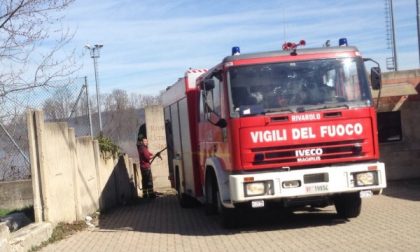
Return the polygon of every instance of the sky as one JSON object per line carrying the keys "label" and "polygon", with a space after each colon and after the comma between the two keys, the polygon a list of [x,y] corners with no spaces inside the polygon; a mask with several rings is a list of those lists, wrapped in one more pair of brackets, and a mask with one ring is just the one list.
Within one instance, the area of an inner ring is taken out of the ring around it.
{"label": "sky", "polygon": [[[297,42],[304,38],[307,48],[320,47],[329,39],[334,46],[340,37],[346,37],[350,45],[356,45],[364,57],[373,58],[381,63],[382,70],[386,71],[386,58],[392,56],[392,51],[388,47],[386,38],[385,11],[384,0],[302,0],[298,1],[270,0],[259,1],[255,0],[120,0],[77,0],[65,12],[62,24],[75,32],[74,40],[67,47],[76,49],[81,66],[77,76],[87,76],[91,87],[95,84],[93,62],[84,46],[88,44],[103,44],[98,64],[99,81],[101,92],[108,93],[115,89],[147,95],[156,95],[181,77],[188,68],[210,68],[221,62],[223,58],[230,55],[232,46],[239,46],[242,53],[279,50],[285,41]],[[419,68],[416,10],[416,0],[394,0],[394,11],[398,65],[400,70]]]}

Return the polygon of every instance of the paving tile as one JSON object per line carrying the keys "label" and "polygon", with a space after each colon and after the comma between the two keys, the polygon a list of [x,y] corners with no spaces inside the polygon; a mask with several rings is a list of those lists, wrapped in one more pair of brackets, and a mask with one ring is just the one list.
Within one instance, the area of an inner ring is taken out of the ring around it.
{"label": "paving tile", "polygon": [[119,208],[101,216],[98,227],[91,231],[84,231],[76,234],[64,240],[46,247],[41,251],[85,251],[89,252],[102,251],[186,251],[297,251],[420,251],[420,180],[392,182],[382,195],[363,200],[362,214],[357,218],[349,220],[340,219],[336,216],[334,207],[321,208],[311,212],[297,212],[283,217],[279,212],[271,211],[252,213],[243,216],[243,222],[238,228],[228,230],[221,227],[217,216],[206,216],[202,207],[187,209],[181,209],[174,194],[168,194],[153,200],[139,200],[134,204]]}

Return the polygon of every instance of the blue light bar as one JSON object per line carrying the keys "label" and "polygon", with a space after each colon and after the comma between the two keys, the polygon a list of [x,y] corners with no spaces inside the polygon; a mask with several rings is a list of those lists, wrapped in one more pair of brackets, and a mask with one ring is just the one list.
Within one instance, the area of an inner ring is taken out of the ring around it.
{"label": "blue light bar", "polygon": [[240,55],[240,47],[236,46],[235,46],[233,47],[232,48],[232,56],[236,55]]}
{"label": "blue light bar", "polygon": [[340,38],[339,41],[339,46],[348,46],[347,38]]}

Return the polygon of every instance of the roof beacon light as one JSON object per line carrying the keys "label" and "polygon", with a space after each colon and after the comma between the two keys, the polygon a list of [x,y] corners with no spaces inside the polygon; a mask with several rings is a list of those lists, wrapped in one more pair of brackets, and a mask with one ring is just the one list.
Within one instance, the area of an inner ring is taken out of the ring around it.
{"label": "roof beacon light", "polygon": [[339,41],[339,46],[348,46],[347,38],[340,38]]}
{"label": "roof beacon light", "polygon": [[236,46],[232,47],[232,56],[240,55],[240,47]]}
{"label": "roof beacon light", "polygon": [[305,46],[306,44],[305,40],[300,40],[299,43],[287,42],[286,42],[282,45],[282,49],[285,50],[294,50],[299,46]]}

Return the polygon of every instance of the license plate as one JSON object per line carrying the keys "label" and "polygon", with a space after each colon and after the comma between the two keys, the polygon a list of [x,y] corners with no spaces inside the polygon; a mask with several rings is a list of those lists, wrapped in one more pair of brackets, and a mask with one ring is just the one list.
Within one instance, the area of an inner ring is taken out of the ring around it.
{"label": "license plate", "polygon": [[368,198],[372,197],[373,193],[371,190],[366,190],[368,191],[360,191],[360,198]]}
{"label": "license plate", "polygon": [[258,201],[253,201],[251,202],[252,208],[259,208],[264,207],[265,203],[264,200],[256,200]]}
{"label": "license plate", "polygon": [[328,188],[328,184],[323,184],[325,185],[320,185],[306,186],[306,188],[305,188],[307,193],[314,193],[321,192],[325,192],[329,190]]}

